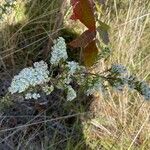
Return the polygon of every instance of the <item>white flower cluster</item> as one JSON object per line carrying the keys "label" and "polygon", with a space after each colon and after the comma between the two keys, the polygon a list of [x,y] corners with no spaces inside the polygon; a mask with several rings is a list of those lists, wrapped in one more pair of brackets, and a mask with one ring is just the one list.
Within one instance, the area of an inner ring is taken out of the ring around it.
{"label": "white flower cluster", "polygon": [[60,37],[58,39],[54,41],[54,46],[52,48],[51,56],[50,63],[55,66],[58,65],[61,60],[65,61],[68,57],[66,49],[66,44],[64,38]]}
{"label": "white flower cluster", "polygon": [[80,68],[80,67],[78,63],[74,61],[70,61],[72,62],[67,62],[67,68],[69,69],[68,74],[73,75],[74,75],[75,72],[81,69]]}
{"label": "white flower cluster", "polygon": [[41,62],[35,62],[34,64],[34,68],[32,67],[26,68],[21,71],[18,75],[14,76],[13,80],[12,81],[11,85],[8,90],[9,90],[10,93],[13,94],[18,92],[19,93],[23,92],[29,88],[31,85],[31,87],[35,87],[36,85],[40,85],[45,83],[49,81],[49,76],[48,65],[43,61],[39,61]]}
{"label": "white flower cluster", "polygon": [[75,91],[71,86],[67,86],[67,101],[71,101],[77,97],[77,95]]}
{"label": "white flower cluster", "polygon": [[28,93],[25,95],[25,99],[33,99],[31,98],[36,99],[40,98],[40,94],[38,93]]}

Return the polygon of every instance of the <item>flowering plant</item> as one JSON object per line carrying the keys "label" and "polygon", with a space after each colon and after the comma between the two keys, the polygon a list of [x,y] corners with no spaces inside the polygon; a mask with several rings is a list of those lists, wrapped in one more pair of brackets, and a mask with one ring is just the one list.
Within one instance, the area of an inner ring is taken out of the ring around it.
{"label": "flowering plant", "polygon": [[[97,73],[93,74],[88,71],[84,66],[79,65],[79,63],[74,61],[67,61],[68,55],[66,49],[66,44],[64,38],[60,37],[54,41],[54,45],[53,45],[51,54],[50,59],[48,64],[42,60],[42,61],[33,63],[33,67],[24,68],[19,74],[14,77],[8,90],[11,95],[16,93],[23,94],[25,99],[37,99],[41,97],[40,93],[43,92],[47,95],[51,94],[54,89],[60,89],[66,92],[66,98],[68,102],[76,98],[77,96],[76,90],[74,89],[73,84],[74,83],[80,87],[87,96],[91,95],[97,92],[105,93],[110,86],[117,90],[122,91],[126,85],[131,89],[137,90],[141,94],[145,97],[146,101],[150,99],[150,87],[144,82],[139,80],[135,77],[129,74],[124,66],[118,64],[114,64],[106,71],[102,73]],[[55,69],[58,72],[55,75]]]}

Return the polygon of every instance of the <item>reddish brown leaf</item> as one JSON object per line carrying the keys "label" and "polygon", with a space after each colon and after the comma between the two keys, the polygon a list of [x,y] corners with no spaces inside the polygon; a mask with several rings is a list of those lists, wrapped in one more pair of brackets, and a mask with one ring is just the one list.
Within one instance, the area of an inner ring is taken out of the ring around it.
{"label": "reddish brown leaf", "polygon": [[81,47],[83,48],[83,52],[82,54],[83,56],[83,60],[86,66],[90,67],[91,66],[94,64],[98,54],[98,51],[95,40],[96,32],[96,24],[94,14],[94,1],[92,0],[71,0],[71,3],[73,7],[73,15],[70,17],[74,20],[80,19],[79,20],[89,29],[86,31],[79,37],[70,43],[71,46],[76,47]]}
{"label": "reddish brown leaf", "polygon": [[69,43],[70,46],[75,47],[73,48],[80,47],[84,48],[91,42],[92,42],[96,35],[96,31],[94,31],[86,30],[86,31],[82,33],[79,37]]}
{"label": "reddish brown leaf", "polygon": [[93,8],[94,4],[93,0],[71,0],[71,4],[73,7],[73,16],[72,14],[71,19],[75,20],[79,19],[89,30],[96,30],[95,21],[94,14],[94,10]]}
{"label": "reddish brown leaf", "polygon": [[95,40],[93,41],[86,46],[83,50],[83,59],[85,66],[89,67],[93,65],[96,61],[97,56],[98,54],[98,50],[96,45],[96,41]]}

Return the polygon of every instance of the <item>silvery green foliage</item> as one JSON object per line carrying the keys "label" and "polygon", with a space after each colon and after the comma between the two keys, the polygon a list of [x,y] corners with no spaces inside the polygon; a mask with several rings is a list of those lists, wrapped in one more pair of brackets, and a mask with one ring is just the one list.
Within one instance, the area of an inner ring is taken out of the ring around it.
{"label": "silvery green foliage", "polygon": [[149,100],[150,98],[150,88],[148,84],[144,82],[141,82],[139,87],[140,89],[141,94],[143,95],[146,100]]}
{"label": "silvery green foliage", "polygon": [[55,66],[57,66],[61,60],[64,61],[68,58],[67,52],[66,49],[66,45],[65,40],[61,37],[58,38],[58,39],[54,41],[54,47],[53,45],[51,54],[50,63]]}
{"label": "silvery green foliage", "polygon": [[123,66],[119,64],[113,64],[111,67],[111,72],[114,74],[123,74],[127,72],[127,69]]}
{"label": "silvery green foliage", "polygon": [[67,101],[71,101],[75,99],[77,96],[76,92],[70,85],[68,86],[67,87]]}
{"label": "silvery green foliage", "polygon": [[98,76],[96,76],[94,77],[91,76],[87,78],[86,84],[86,88],[87,88],[85,92],[87,96],[92,95],[97,92],[102,92],[103,90],[102,79]]}
{"label": "silvery green foliage", "polygon": [[54,89],[54,86],[53,85],[47,86],[49,85],[45,85],[41,87],[43,88],[42,89],[46,94],[47,95],[48,95],[52,93]]}
{"label": "silvery green foliage", "polygon": [[[51,94],[55,89],[60,89],[67,92],[66,101],[71,101],[77,97],[76,89],[73,85],[78,86],[87,96],[92,95],[96,93],[102,93],[106,91],[109,86],[111,86],[115,89],[122,91],[125,86],[137,91],[144,96],[146,100],[150,100],[150,87],[144,82],[139,81],[135,76],[131,75],[127,72],[127,69],[123,66],[119,64],[113,64],[108,70],[101,74],[97,73],[93,74],[89,72],[85,67],[74,61],[67,61],[68,55],[67,56],[66,45],[65,40],[60,36],[54,43],[51,54],[49,66],[45,61],[35,62],[32,67],[24,68],[19,74],[14,77],[10,86],[8,90],[11,94],[20,93],[24,95],[26,99],[37,99],[41,97],[40,93],[43,92],[47,95]],[[57,72],[56,74],[53,72]]]}
{"label": "silvery green foliage", "polygon": [[69,74],[68,74],[66,69],[64,65],[63,67],[65,68],[63,68],[64,70],[61,74],[57,75],[57,82],[56,86],[57,88],[62,90],[66,88],[66,86],[70,84],[72,81],[72,76]]}
{"label": "silvery green foliage", "polygon": [[0,21],[3,21],[7,15],[11,14],[14,7],[16,3],[16,0],[6,0],[2,3],[1,1],[2,4],[0,6]]}
{"label": "silvery green foliage", "polygon": [[58,75],[58,80],[61,82],[58,82],[57,86],[59,89],[63,89],[67,86],[65,85],[69,85],[72,81],[72,77],[75,76],[75,72],[76,74],[79,70],[80,72],[81,67],[77,62],[71,61],[72,62],[68,61],[67,60],[66,64],[65,64],[62,66],[64,71],[63,72],[62,74]]}
{"label": "silvery green foliage", "polygon": [[21,93],[25,91],[30,87],[34,87],[38,85],[41,85],[49,81],[49,76],[48,65],[43,61],[39,61],[41,62],[36,62],[34,63],[34,67],[32,67],[24,68],[18,75],[14,76],[13,80],[12,81],[11,85],[8,90],[10,90],[8,91],[12,94],[19,92],[17,93]]}
{"label": "silvery green foliage", "polygon": [[112,64],[111,68],[108,70],[109,72],[107,76],[106,77],[107,80],[109,84],[110,85],[115,89],[121,91],[123,90],[126,85],[128,81],[127,82],[127,77],[126,77],[128,74],[127,69],[123,66],[120,64]]}
{"label": "silvery green foliage", "polygon": [[137,80],[138,80],[135,76],[131,75],[127,75],[126,77],[128,86],[130,89],[135,89],[137,84]]}
{"label": "silvery green foliage", "polygon": [[127,83],[127,79],[125,77],[121,76],[117,77],[113,78],[115,77],[112,78],[108,78],[108,81],[111,86],[115,89],[121,91],[123,90]]}
{"label": "silvery green foliage", "polygon": [[101,48],[100,46],[101,52],[98,56],[98,60],[99,59],[105,58],[105,59],[109,57],[111,53],[111,49],[107,46],[102,46]]}
{"label": "silvery green foliage", "polygon": [[110,85],[116,89],[121,91],[123,90],[125,86],[132,90],[136,90],[137,91],[142,95],[144,96],[145,100],[149,100],[150,98],[150,88],[148,84],[143,81],[140,81],[136,76],[130,75],[127,71],[127,70],[124,66],[120,65],[112,65],[111,69],[110,70],[110,74],[106,77],[108,82],[109,82]]}
{"label": "silvery green foliage", "polygon": [[128,80],[128,86],[129,88],[137,90],[141,95],[143,95],[146,100],[150,100],[150,87],[145,81],[141,81],[136,78],[138,77],[136,77],[132,75],[127,78]]}
{"label": "silvery green foliage", "polygon": [[58,81],[56,85],[58,89],[65,89],[67,85],[69,85],[72,81],[73,83],[73,79],[75,79],[77,81],[81,80],[80,79],[79,77],[81,76],[81,72],[84,72],[85,71],[85,67],[80,65],[78,65],[80,64],[74,61],[67,61],[62,64],[60,64],[59,67],[62,68],[63,72],[62,70],[61,74],[58,74],[57,77],[58,80],[56,81]]}

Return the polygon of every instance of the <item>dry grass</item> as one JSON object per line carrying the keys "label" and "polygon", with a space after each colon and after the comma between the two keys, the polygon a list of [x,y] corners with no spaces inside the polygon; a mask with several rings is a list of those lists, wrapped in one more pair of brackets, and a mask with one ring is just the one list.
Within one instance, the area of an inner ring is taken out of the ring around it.
{"label": "dry grass", "polygon": [[[32,59],[31,58],[35,60],[42,55],[43,51],[47,51],[44,48],[46,47],[48,42],[60,29],[62,24],[60,7],[61,1],[55,0],[52,1],[50,0],[47,1],[45,0],[40,1],[36,0],[32,2],[28,2],[20,0],[18,0],[15,9],[12,14],[8,16],[2,24],[0,24],[1,37],[2,37],[1,41],[0,50],[1,62],[5,69],[9,66],[13,67],[13,69],[18,68],[15,66],[20,66],[21,68],[20,64],[25,67],[29,62],[27,61]],[[24,58],[23,60],[21,59]]]}
{"label": "dry grass", "polygon": [[[91,145],[92,149],[99,149],[100,145],[104,149],[112,149],[133,150],[137,149],[142,150],[146,150],[150,149],[150,123],[149,119],[150,115],[150,103],[145,101],[142,97],[135,92],[131,92],[127,89],[123,92],[114,92],[110,91],[107,97],[103,98],[101,96],[97,98],[91,108],[95,111],[95,117],[89,122],[89,126],[86,125],[85,133],[88,133],[88,135],[85,134],[87,138],[88,143]],[[126,2],[127,6],[121,9],[120,4],[114,0],[114,2],[107,11],[107,15],[103,14],[103,20],[109,24],[111,28],[111,33],[110,35],[113,54],[110,58],[108,64],[102,63],[101,63],[97,70],[101,70],[101,68],[105,68],[109,64],[115,63],[119,63],[127,66],[131,73],[136,74],[140,79],[145,80],[150,83],[150,63],[149,65],[150,57],[150,52],[149,50],[150,46],[149,42],[150,36],[150,26],[149,28],[150,20],[150,3],[147,1],[142,2],[142,4],[140,0]],[[114,12],[112,15],[112,10]]]}

